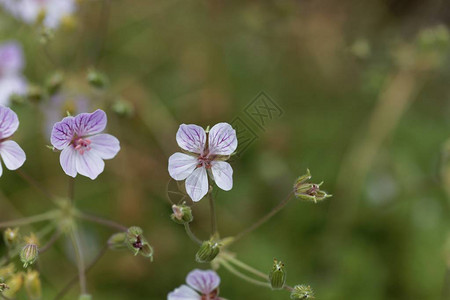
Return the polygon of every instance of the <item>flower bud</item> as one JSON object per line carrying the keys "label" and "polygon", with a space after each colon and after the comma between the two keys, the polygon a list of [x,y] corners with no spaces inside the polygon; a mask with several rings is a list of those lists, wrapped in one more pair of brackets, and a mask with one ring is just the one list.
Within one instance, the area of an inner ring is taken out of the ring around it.
{"label": "flower bud", "polygon": [[274,259],[273,267],[269,274],[269,278],[271,285],[272,289],[282,289],[285,283],[286,279],[286,273],[284,269],[284,264],[276,259]]}
{"label": "flower bud", "polygon": [[6,283],[0,283],[0,293],[2,293],[6,290],[10,288],[9,287]]}
{"label": "flower bud", "polygon": [[17,244],[19,239],[19,228],[13,228],[15,229],[7,228],[4,232],[3,238],[4,236],[4,241],[7,247],[10,248]]}
{"label": "flower bud", "polygon": [[11,277],[15,272],[16,271],[14,263],[11,263],[7,265],[0,268],[0,279],[3,279]]}
{"label": "flower bud", "polygon": [[96,88],[103,88],[108,84],[108,80],[105,74],[95,70],[96,69],[93,69],[89,70],[87,75],[87,79],[90,85]]}
{"label": "flower bud", "polygon": [[219,254],[220,250],[220,246],[217,242],[211,241],[204,241],[196,254],[196,256],[195,260],[200,263],[208,263],[210,262]]}
{"label": "flower bud", "polygon": [[34,263],[38,257],[38,241],[34,234],[29,235],[31,236],[25,238],[26,245],[25,243],[25,245],[22,249],[20,253],[20,259],[24,265],[23,264],[24,268],[27,268],[29,264],[30,265]]}
{"label": "flower bud", "polygon": [[139,254],[147,258],[150,258],[151,261],[153,261],[153,249],[143,236],[142,234],[143,232],[141,228],[136,226],[134,226],[129,228],[126,234],[125,242],[128,247],[133,253],[135,256]]}
{"label": "flower bud", "polygon": [[41,299],[42,295],[41,282],[39,277],[39,273],[35,270],[31,271],[32,270],[28,270],[28,271],[25,275],[24,281],[24,285],[29,299],[34,300],[36,300]]}
{"label": "flower bud", "polygon": [[39,102],[43,99],[44,95],[42,88],[36,85],[31,85],[28,87],[27,94],[27,99],[31,102]]}
{"label": "flower bud", "polygon": [[48,92],[49,95],[53,95],[57,93],[60,89],[62,85],[64,80],[64,76],[63,73],[59,72],[57,72],[53,74],[47,79],[46,86],[46,88]]}
{"label": "flower bud", "polygon": [[121,117],[129,117],[133,116],[134,112],[134,107],[131,102],[125,100],[121,98],[119,98],[114,101],[111,108],[112,108],[112,111]]}
{"label": "flower bud", "polygon": [[184,204],[178,205],[174,205],[172,206],[173,214],[171,215],[171,219],[175,222],[179,224],[183,224],[192,222],[193,218],[192,212],[191,208],[183,203]]}
{"label": "flower bud", "polygon": [[116,233],[111,236],[108,241],[108,245],[111,250],[119,250],[126,249],[127,247],[125,240],[127,236],[128,235],[124,232],[118,232],[120,233]]}
{"label": "flower bud", "polygon": [[292,291],[290,297],[292,299],[314,299],[314,294],[310,286],[302,285],[296,285]]}
{"label": "flower bud", "polygon": [[318,184],[308,182],[312,177],[310,173],[309,169],[307,169],[307,174],[302,176],[297,179],[294,185],[294,192],[296,197],[298,198],[316,203],[332,196],[328,194],[324,191],[320,190],[320,186],[324,183],[322,182]]}
{"label": "flower bud", "polygon": [[7,297],[8,298],[14,298],[14,297],[21,288],[23,284],[23,273],[18,273],[14,275],[6,281],[6,285],[8,286],[8,289],[3,292],[3,295]]}

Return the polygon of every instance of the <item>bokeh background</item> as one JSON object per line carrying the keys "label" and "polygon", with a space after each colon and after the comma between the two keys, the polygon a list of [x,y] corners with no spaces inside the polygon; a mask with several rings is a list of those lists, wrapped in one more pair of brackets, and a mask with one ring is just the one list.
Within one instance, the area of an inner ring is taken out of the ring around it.
{"label": "bokeh background", "polygon": [[[120,139],[122,149],[115,159],[107,162],[105,172],[94,181],[78,175],[75,185],[77,207],[130,226],[140,225],[155,250],[155,262],[123,252],[109,252],[88,274],[88,287],[95,299],[165,299],[168,292],[181,285],[190,269],[209,267],[193,262],[197,247],[186,236],[182,227],[171,221],[167,190],[176,188],[167,173],[167,159],[177,148],[175,134],[180,123],[194,123],[205,127],[240,117],[257,138],[233,160],[234,186],[230,192],[218,191],[216,200],[221,234],[229,237],[241,231],[267,212],[289,193],[296,178],[310,168],[315,182],[325,181],[323,188],[335,196],[319,204],[295,200],[268,223],[232,247],[240,259],[265,272],[271,268],[273,256],[284,261],[287,267],[289,285],[311,284],[318,299],[450,299],[449,242],[450,187],[449,138],[450,91],[449,87],[450,11],[447,1],[378,0],[374,1],[293,0],[277,1],[84,0],[79,2],[76,14],[54,32],[26,24],[0,11],[0,41],[15,40],[23,45],[26,61],[24,74],[37,95],[54,72],[64,73],[61,105],[46,97],[29,97],[11,104],[22,123],[14,138],[24,148],[28,158],[22,170],[61,198],[67,195],[68,178],[61,169],[58,155],[47,148],[51,123],[66,111],[79,106],[88,112],[100,107],[109,113],[108,131]],[[0,221],[46,212],[54,205],[31,187],[15,172],[5,171],[0,181]],[[40,257],[38,265],[42,276],[44,299],[51,299],[60,288],[77,273],[69,243],[63,239]],[[287,291],[270,291],[244,282],[220,268],[222,296],[228,299],[289,299]],[[113,232],[91,223],[81,223],[86,259],[92,259]],[[283,113],[267,117],[261,129],[245,112],[262,91],[282,109]],[[210,228],[208,202],[202,201],[194,206],[193,232],[206,239]],[[85,77],[93,68],[106,75],[110,84],[101,89],[90,86]],[[65,299],[76,299],[79,290],[76,284]],[[41,228],[40,223],[33,227],[22,228],[24,232]],[[28,299],[22,292],[18,299]]]}

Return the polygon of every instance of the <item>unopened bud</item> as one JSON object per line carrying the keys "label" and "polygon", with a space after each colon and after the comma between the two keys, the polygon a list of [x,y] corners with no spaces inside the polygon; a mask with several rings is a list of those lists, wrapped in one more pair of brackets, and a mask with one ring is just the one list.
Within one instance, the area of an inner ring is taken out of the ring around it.
{"label": "unopened bud", "polygon": [[272,289],[282,289],[285,283],[286,279],[286,273],[284,269],[284,264],[276,259],[274,259],[274,261],[272,269],[269,274],[269,278],[271,285]]}
{"label": "unopened bud", "polygon": [[36,300],[41,299],[42,295],[41,282],[39,277],[39,273],[35,270],[31,271],[32,270],[28,270],[28,271],[25,275],[24,281],[24,285],[28,296],[30,300]]}
{"label": "unopened bud", "polygon": [[38,241],[34,234],[31,234],[31,235],[25,238],[26,245],[25,243],[25,245],[22,249],[20,253],[20,259],[23,263],[23,267],[26,268],[37,260],[38,256]]}
{"label": "unopened bud", "polygon": [[141,228],[136,226],[134,226],[129,228],[126,234],[125,242],[128,248],[132,251],[135,256],[139,254],[147,258],[150,258],[151,261],[153,261],[153,249],[147,241],[143,236],[142,234],[143,232]]}
{"label": "unopened bud", "polygon": [[5,283],[0,283],[0,293],[4,292],[5,290],[9,289],[9,286]]}
{"label": "unopened bud", "polygon": [[27,94],[27,99],[31,102],[39,102],[43,99],[44,95],[42,88],[36,85],[31,85],[28,87]]}
{"label": "unopened bud", "polygon": [[51,96],[57,93],[60,89],[62,85],[64,80],[64,76],[63,73],[59,72],[57,72],[53,74],[47,79],[46,86],[48,92]]}
{"label": "unopened bud", "polygon": [[3,292],[4,293],[2,294],[8,298],[14,298],[14,297],[21,288],[23,284],[23,273],[18,273],[10,277],[6,282],[7,287],[8,285],[8,289]]}
{"label": "unopened bud", "polygon": [[103,88],[108,84],[108,80],[105,74],[93,69],[92,69],[90,70],[89,70],[87,75],[87,79],[90,85],[96,88]]}
{"label": "unopened bud", "polygon": [[14,263],[11,263],[7,265],[0,268],[0,278],[3,279],[8,278],[14,274],[16,270],[15,267]]}
{"label": "unopened bud", "polygon": [[212,261],[219,254],[220,250],[220,246],[217,242],[211,241],[204,241],[196,254],[196,261],[200,263],[208,263]]}
{"label": "unopened bud", "polygon": [[301,300],[310,299],[314,299],[314,294],[310,286],[302,285],[296,285],[293,289],[290,296],[291,299],[303,299]]}
{"label": "unopened bud", "polygon": [[19,228],[13,228],[15,229],[7,228],[4,232],[3,238],[4,236],[4,241],[7,247],[10,248],[18,243],[19,237]]}
{"label": "unopened bud", "polygon": [[179,224],[183,224],[192,222],[193,220],[192,209],[188,206],[183,203],[184,204],[178,205],[173,205],[172,208],[173,214],[171,215],[171,219],[175,222]]}
{"label": "unopened bud", "polygon": [[121,98],[119,98],[113,102],[112,107],[111,107],[113,112],[122,117],[131,117],[134,113],[134,107],[131,102],[125,100]]}
{"label": "unopened bud", "polygon": [[92,300],[92,296],[89,294],[83,294],[79,296],[78,300]]}
{"label": "unopened bud", "polygon": [[120,250],[128,248],[125,241],[127,237],[127,234],[124,232],[119,232],[121,233],[116,233],[111,236],[108,241],[108,245],[111,250]]}
{"label": "unopened bud", "polygon": [[296,197],[298,198],[316,203],[332,196],[328,194],[324,191],[320,190],[320,186],[324,183],[322,182],[318,184],[308,182],[312,177],[310,173],[309,169],[307,169],[307,174],[302,176],[297,179],[294,185],[294,192]]}

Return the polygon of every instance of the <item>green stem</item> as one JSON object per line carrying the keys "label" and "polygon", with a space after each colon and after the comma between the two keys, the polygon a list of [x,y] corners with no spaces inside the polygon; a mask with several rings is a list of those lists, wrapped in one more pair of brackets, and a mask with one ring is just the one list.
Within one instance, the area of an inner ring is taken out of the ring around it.
{"label": "green stem", "polygon": [[215,204],[214,199],[212,193],[212,189],[210,186],[210,190],[208,193],[208,197],[210,206],[211,224],[211,235],[214,236],[215,236],[218,231],[217,230],[217,221],[215,208]]}
{"label": "green stem", "polygon": [[47,198],[53,200],[54,200],[54,196],[44,187],[38,182],[28,174],[21,169],[17,169],[16,172],[16,173],[26,181],[37,190],[41,193]]}
{"label": "green stem", "polygon": [[268,279],[268,275],[250,266],[235,258],[231,255],[224,253],[220,254],[228,261],[245,270],[249,272],[266,280]]}
{"label": "green stem", "polygon": [[125,232],[129,229],[128,228],[114,221],[102,218],[102,217],[97,216],[82,212],[76,212],[75,215],[76,217],[99,224],[100,224],[118,231]]}
{"label": "green stem", "polygon": [[61,230],[57,229],[55,233],[51,236],[49,240],[43,247],[39,248],[39,254],[44,253],[46,251],[58,240],[62,233]]}
{"label": "green stem", "polygon": [[0,228],[13,227],[26,225],[39,222],[48,220],[56,218],[58,216],[59,212],[58,210],[52,210],[45,213],[41,214],[14,220],[0,223]]}
{"label": "green stem", "polygon": [[196,236],[191,230],[189,223],[185,223],[184,226],[187,234],[191,240],[200,245],[202,244],[202,241],[198,238]]}
{"label": "green stem", "polygon": [[233,243],[240,239],[251,232],[257,229],[271,218],[283,208],[290,201],[294,194],[294,191],[291,191],[287,197],[283,200],[267,214],[260,219],[251,226],[235,236],[231,243]]}
{"label": "green stem", "polygon": [[221,264],[230,272],[236,276],[250,283],[257,285],[266,287],[271,288],[271,285],[267,282],[263,282],[252,278],[240,272],[230,265],[229,263],[222,259],[220,259],[219,262]]}
{"label": "green stem", "polygon": [[76,256],[79,279],[81,294],[87,294],[86,282],[85,271],[84,259],[77,230],[73,227],[70,231],[70,236],[74,249],[75,254]]}
{"label": "green stem", "polygon": [[68,192],[68,196],[70,200],[72,205],[74,206],[75,200],[74,198],[75,194],[75,178],[71,177],[69,177]]}

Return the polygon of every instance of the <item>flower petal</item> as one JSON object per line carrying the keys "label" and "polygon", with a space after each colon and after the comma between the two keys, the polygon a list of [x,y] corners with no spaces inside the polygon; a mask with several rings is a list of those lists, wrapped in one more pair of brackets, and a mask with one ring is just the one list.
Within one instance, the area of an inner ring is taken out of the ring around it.
{"label": "flower petal", "polygon": [[62,150],[60,157],[60,163],[64,171],[67,175],[72,177],[76,177],[77,173],[76,164],[76,157],[79,153],[72,147],[66,147],[66,148]]}
{"label": "flower petal", "polygon": [[15,170],[22,166],[24,163],[26,159],[26,157],[25,153],[22,149],[16,142],[9,140],[0,143],[0,154],[2,159],[5,164],[6,167],[10,170]]}
{"label": "flower petal", "polygon": [[205,146],[206,138],[206,134],[203,128],[197,125],[191,124],[187,125],[185,124],[181,124],[177,132],[176,137],[177,142],[180,147],[185,150],[191,152],[199,154],[203,152]]}
{"label": "flower petal", "polygon": [[119,140],[115,137],[109,134],[100,134],[89,137],[90,143],[91,151],[93,151],[103,159],[110,159],[114,158],[120,149],[120,144]]}
{"label": "flower petal", "polygon": [[77,135],[81,137],[85,136],[92,135],[102,132],[105,128],[107,123],[107,118],[106,113],[102,110],[99,109],[92,113],[82,113],[78,115],[74,119],[74,129]]}
{"label": "flower petal", "polygon": [[194,202],[198,202],[205,196],[208,191],[208,181],[206,169],[203,167],[199,167],[192,172],[187,178],[185,184],[186,190],[188,194]]}
{"label": "flower petal", "polygon": [[221,155],[230,155],[236,150],[238,142],[236,136],[236,132],[229,123],[219,123],[214,125],[209,132],[209,150],[210,154]]}
{"label": "flower petal", "polygon": [[175,289],[175,290],[168,294],[167,300],[201,300],[202,298],[200,295],[191,288],[185,285],[183,285],[178,288]]}
{"label": "flower petal", "polygon": [[0,164],[0,178],[2,176],[3,170],[1,163]]}
{"label": "flower petal", "polygon": [[61,150],[67,147],[72,141],[75,136],[74,125],[74,117],[65,117],[62,121],[56,123],[53,127],[51,135],[51,143],[56,149]]}
{"label": "flower petal", "polygon": [[198,163],[197,158],[186,154],[178,152],[169,157],[168,170],[171,177],[176,180],[183,180],[187,178],[195,169]]}
{"label": "flower petal", "polygon": [[88,177],[93,180],[97,178],[97,176],[103,172],[104,168],[104,161],[94,152],[90,151],[86,151],[81,155],[78,151],[76,154],[76,169],[78,173],[84,176]]}
{"label": "flower petal", "polygon": [[0,139],[4,139],[10,137],[17,129],[19,125],[19,121],[17,116],[16,113],[9,108],[8,107],[0,106]]}
{"label": "flower petal", "polygon": [[186,282],[193,288],[200,292],[200,293],[208,295],[218,287],[220,283],[220,278],[217,273],[211,270],[203,270],[195,269],[188,274],[186,278]]}
{"label": "flower petal", "polygon": [[0,69],[2,73],[2,76],[16,74],[21,71],[24,65],[23,53],[21,47],[18,43],[14,42],[10,42],[0,45]]}
{"label": "flower petal", "polygon": [[226,162],[222,161],[212,161],[212,166],[211,168],[214,180],[216,182],[217,186],[223,190],[228,191],[232,189],[233,185],[233,180],[232,176],[233,174],[233,170],[230,164]]}

